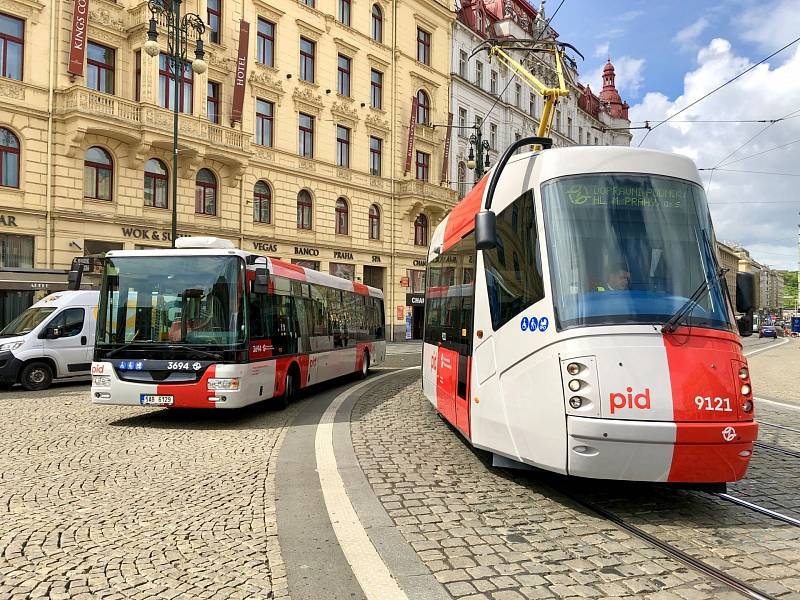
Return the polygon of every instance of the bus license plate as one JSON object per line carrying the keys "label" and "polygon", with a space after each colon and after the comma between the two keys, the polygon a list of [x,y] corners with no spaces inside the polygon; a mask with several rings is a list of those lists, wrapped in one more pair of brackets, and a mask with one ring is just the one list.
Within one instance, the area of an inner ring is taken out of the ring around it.
{"label": "bus license plate", "polygon": [[173,404],[174,397],[170,395],[146,395],[142,394],[140,398],[141,405],[169,406]]}

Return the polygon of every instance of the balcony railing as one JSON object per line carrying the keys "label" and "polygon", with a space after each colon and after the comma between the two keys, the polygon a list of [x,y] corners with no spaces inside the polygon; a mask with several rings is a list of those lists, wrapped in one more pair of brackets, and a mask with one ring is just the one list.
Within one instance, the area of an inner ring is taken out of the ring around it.
{"label": "balcony railing", "polygon": [[[121,123],[139,131],[143,127],[153,128],[171,136],[173,118],[172,111],[151,105],[146,105],[93,91],[85,88],[77,87],[58,94],[57,109],[60,114],[75,112],[90,117],[100,117],[104,122],[106,127],[118,127]],[[203,119],[189,115],[181,114],[179,122],[179,134],[216,146],[220,146],[244,152],[249,151],[250,135],[242,132],[215,125]]]}
{"label": "balcony railing", "polygon": [[415,195],[437,200],[444,202],[455,202],[458,198],[457,192],[447,187],[440,186],[427,182],[419,180],[407,180],[398,182],[397,190],[400,195]]}

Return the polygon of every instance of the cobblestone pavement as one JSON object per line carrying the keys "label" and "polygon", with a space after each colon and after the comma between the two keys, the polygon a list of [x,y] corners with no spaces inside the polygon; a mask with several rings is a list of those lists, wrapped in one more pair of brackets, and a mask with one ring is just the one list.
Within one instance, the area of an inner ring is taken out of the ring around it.
{"label": "cobblestone pavement", "polygon": [[86,386],[58,386],[42,393],[15,391],[0,394],[3,417],[0,433],[0,598],[175,598],[270,598],[273,588],[283,589],[281,565],[271,574],[270,557],[278,556],[270,459],[276,452],[285,426],[302,405],[278,413],[262,405],[234,412],[152,410],[135,407],[91,406]]}
{"label": "cobblestone pavement", "polygon": [[[380,391],[364,397],[355,408],[352,429],[355,451],[375,493],[412,546],[454,597],[501,600],[527,598],[638,597],[694,599],[740,597],[736,593],[673,560],[602,519],[585,512],[543,483],[550,478],[536,473],[514,473],[488,467],[486,454],[472,451],[455,431],[438,418],[421,392],[418,377],[401,375]],[[577,484],[581,492],[641,528],[722,569],[781,598],[800,597],[800,547],[796,529],[703,494],[639,485],[616,487],[604,494],[601,483],[585,480]],[[771,469],[754,459],[755,472]]]}
{"label": "cobblestone pavement", "polygon": [[[800,338],[778,338],[778,341],[772,342],[774,349],[756,353],[748,357],[752,378],[754,395],[800,406]],[[745,353],[760,349],[768,344],[758,345],[758,340],[745,343]],[[782,344],[785,339],[788,343]]]}

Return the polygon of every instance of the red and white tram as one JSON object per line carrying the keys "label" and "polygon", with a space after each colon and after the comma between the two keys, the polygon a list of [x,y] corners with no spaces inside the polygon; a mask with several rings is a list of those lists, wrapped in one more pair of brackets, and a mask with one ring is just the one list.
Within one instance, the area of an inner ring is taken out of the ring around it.
{"label": "red and white tram", "polygon": [[171,250],[114,251],[107,253],[100,299],[91,395],[93,403],[200,408],[236,408],[274,397],[285,405],[297,389],[354,372],[366,376],[370,366],[385,360],[383,292],[375,288],[234,248],[230,242],[213,238],[181,238]]}
{"label": "red and white tram", "polygon": [[[672,482],[716,483],[737,481],[745,475],[757,434],[747,362],[743,355],[729,294],[716,258],[715,240],[704,192],[694,163],[684,156],[626,147],[574,147],[513,155],[520,146],[550,141],[532,137],[515,143],[434,231],[428,256],[426,316],[422,370],[424,392],[435,408],[475,446],[495,453],[498,465],[514,461],[565,474],[593,478]],[[745,276],[737,282],[737,311],[752,313],[752,280]]]}

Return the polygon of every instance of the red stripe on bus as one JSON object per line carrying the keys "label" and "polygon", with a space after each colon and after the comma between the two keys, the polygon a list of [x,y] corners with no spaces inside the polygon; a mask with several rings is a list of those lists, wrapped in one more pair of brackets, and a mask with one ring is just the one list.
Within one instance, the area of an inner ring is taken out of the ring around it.
{"label": "red stripe on bus", "polygon": [[474,229],[474,224],[475,216],[481,209],[483,202],[484,190],[487,184],[488,178],[488,173],[472,189],[453,209],[447,218],[447,222],[445,226],[443,246],[442,251],[446,251],[454,245],[467,234]]}
{"label": "red stripe on bus", "polygon": [[676,423],[676,437],[668,482],[704,482],[713,483],[737,481],[743,478],[746,472],[759,426],[753,421],[746,422],[704,423]]}
{"label": "red stripe on bus", "polygon": [[209,402],[210,397],[214,396],[215,392],[208,390],[208,380],[216,375],[216,365],[212,364],[207,369],[199,381],[194,383],[172,384],[158,384],[156,394],[163,395],[173,396],[173,401],[172,408],[216,408],[215,402]]}
{"label": "red stripe on bus", "polygon": [[358,294],[366,296],[370,295],[369,294],[369,289],[367,285],[353,281],[353,291]]}
{"label": "red stripe on bus", "polygon": [[305,269],[301,266],[272,259],[272,270],[274,275],[281,276],[296,280],[305,281],[307,280]]}

